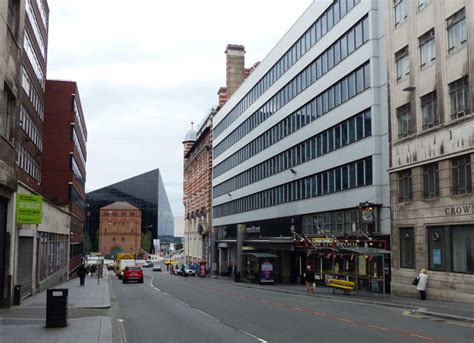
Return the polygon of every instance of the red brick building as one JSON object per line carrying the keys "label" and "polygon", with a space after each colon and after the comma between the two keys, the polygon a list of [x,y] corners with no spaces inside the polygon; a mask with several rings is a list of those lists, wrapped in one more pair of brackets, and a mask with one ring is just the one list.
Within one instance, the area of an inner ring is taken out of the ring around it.
{"label": "red brick building", "polygon": [[126,202],[115,202],[100,209],[99,247],[100,253],[105,256],[114,256],[120,252],[127,252],[134,253],[138,256],[141,249],[141,210]]}
{"label": "red brick building", "polygon": [[212,256],[213,244],[211,244],[210,228],[212,227],[211,205],[212,199],[212,150],[213,130],[212,119],[219,109],[231,96],[258,64],[257,62],[250,68],[245,68],[245,46],[229,44],[226,49],[226,86],[218,89],[218,107],[212,110],[207,116],[196,132],[193,128],[187,133],[183,142],[184,148],[183,200],[185,208],[185,240],[184,244],[186,260],[195,262],[206,261],[210,266],[214,261]]}
{"label": "red brick building", "polygon": [[44,129],[44,144],[42,176],[42,195],[56,205],[69,207],[71,215],[70,232],[70,271],[74,270],[81,262],[84,250],[85,228],[85,204],[86,154],[87,131],[77,86],[76,82],[66,81],[46,80],[46,99]]}

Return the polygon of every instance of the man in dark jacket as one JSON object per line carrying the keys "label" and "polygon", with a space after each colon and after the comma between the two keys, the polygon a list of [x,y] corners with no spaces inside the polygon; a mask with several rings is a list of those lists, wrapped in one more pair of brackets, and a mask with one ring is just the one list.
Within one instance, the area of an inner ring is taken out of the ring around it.
{"label": "man in dark jacket", "polygon": [[306,288],[306,292],[308,293],[315,294],[315,277],[314,273],[311,269],[311,267],[312,266],[308,265],[304,274],[303,274],[305,282]]}
{"label": "man in dark jacket", "polygon": [[87,273],[86,266],[85,268],[84,264],[81,264],[79,267],[77,272],[80,279],[80,286],[84,286],[85,284],[85,277]]}

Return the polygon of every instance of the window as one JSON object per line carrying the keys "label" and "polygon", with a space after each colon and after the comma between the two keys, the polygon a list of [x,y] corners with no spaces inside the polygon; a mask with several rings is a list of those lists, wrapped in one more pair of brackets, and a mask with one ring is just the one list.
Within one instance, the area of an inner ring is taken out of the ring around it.
{"label": "window", "polygon": [[410,72],[408,46],[400,50],[395,54],[396,66],[396,70],[397,80],[402,80],[407,78]]}
{"label": "window", "polygon": [[474,231],[472,227],[464,226],[458,227],[451,227],[452,247],[452,258],[453,270],[454,272],[469,273],[474,273]]}
{"label": "window", "polygon": [[398,132],[398,137],[400,138],[408,136],[408,135],[412,134],[412,118],[410,110],[410,106],[411,105],[407,104],[397,108]]}
{"label": "window", "polygon": [[464,77],[449,84],[449,89],[451,114],[451,118],[454,119],[462,117],[466,114],[471,113],[471,104],[469,92],[469,87],[468,80],[467,76]]}
{"label": "window", "polygon": [[398,173],[399,179],[399,201],[403,202],[404,201],[408,201],[412,200],[412,175],[411,170],[405,170]]}
{"label": "window", "polygon": [[7,23],[14,36],[17,36],[17,33],[19,21],[19,9],[20,1],[16,0],[9,0],[8,3],[8,10]]}
{"label": "window", "polygon": [[466,25],[465,10],[464,8],[459,11],[449,18],[447,19],[448,41],[448,52],[451,53],[455,51],[466,44],[467,38]]}
{"label": "window", "polygon": [[430,4],[431,0],[418,0],[418,10],[420,11],[426,7]]}
{"label": "window", "polygon": [[14,112],[15,104],[15,98],[6,85],[4,85],[4,91],[0,93],[0,135],[8,139],[10,138],[10,123],[12,116]]}
{"label": "window", "polygon": [[394,9],[395,25],[396,27],[404,23],[407,17],[407,10],[406,1],[404,0],[394,0]]}
{"label": "window", "polygon": [[433,64],[436,58],[435,43],[435,39],[434,28],[423,35],[419,38],[420,60],[420,68],[422,69]]}
{"label": "window", "polygon": [[471,166],[470,155],[467,155],[451,160],[452,178],[452,195],[470,193],[472,190],[472,185]]}
{"label": "window", "polygon": [[400,236],[400,268],[406,268],[415,269],[415,245],[414,228],[400,228],[399,232]]}
{"label": "window", "polygon": [[448,266],[450,266],[446,262],[447,251],[446,240],[447,234],[445,234],[445,227],[428,227],[427,233],[428,233],[429,259],[429,270],[447,271],[449,270]]}
{"label": "window", "polygon": [[439,196],[439,177],[438,164],[434,163],[423,167],[423,194],[425,199],[435,198]]}
{"label": "window", "polygon": [[440,124],[440,119],[439,114],[437,110],[437,96],[435,91],[421,97],[422,122],[422,126],[423,130],[434,127]]}

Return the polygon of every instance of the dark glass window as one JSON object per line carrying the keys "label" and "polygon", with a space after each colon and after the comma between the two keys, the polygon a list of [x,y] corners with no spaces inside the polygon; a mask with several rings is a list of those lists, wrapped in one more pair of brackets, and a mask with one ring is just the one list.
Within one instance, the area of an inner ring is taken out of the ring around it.
{"label": "dark glass window", "polygon": [[406,268],[415,269],[415,245],[414,228],[399,228],[400,238],[400,268]]}
{"label": "dark glass window", "polygon": [[434,163],[423,167],[423,194],[425,199],[434,198],[439,197],[439,179],[438,164]]}
{"label": "dark glass window", "polygon": [[460,157],[451,160],[452,182],[452,193],[456,195],[457,194],[461,194],[470,193],[472,190],[472,183],[471,166],[470,155]]}
{"label": "dark glass window", "polygon": [[399,201],[408,201],[412,200],[413,195],[412,194],[412,173],[410,169],[409,170],[405,170],[398,173],[399,179]]}

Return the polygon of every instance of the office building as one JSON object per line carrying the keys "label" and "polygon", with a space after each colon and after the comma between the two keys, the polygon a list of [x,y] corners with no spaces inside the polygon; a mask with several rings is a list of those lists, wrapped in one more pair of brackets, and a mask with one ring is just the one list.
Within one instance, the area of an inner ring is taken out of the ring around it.
{"label": "office building", "polygon": [[417,296],[416,288],[411,283],[422,268],[427,269],[429,277],[427,298],[474,302],[474,197],[472,192],[474,149],[474,120],[472,109],[474,96],[473,79],[474,61],[472,54],[474,47],[474,5],[472,1],[462,0],[447,1],[421,0],[413,1],[398,0],[386,2],[387,55],[390,91],[391,149],[390,178],[392,217],[392,289],[397,294]]}
{"label": "office building", "polygon": [[59,206],[67,207],[71,215],[69,256],[70,260],[69,267],[71,273],[79,266],[84,253],[85,225],[85,191],[87,148],[87,129],[81,104],[77,83],[70,81],[46,80],[46,99],[44,129],[44,143],[42,177],[42,195],[50,201]]}
{"label": "office building", "polygon": [[150,231],[154,238],[159,238],[161,242],[168,243],[173,242],[174,230],[174,219],[159,169],[153,170],[113,184],[88,193],[86,196],[86,203],[87,217],[86,224],[88,236],[90,237],[93,251],[97,251],[99,247],[98,239],[100,224],[100,209],[117,201],[126,202],[136,207],[141,210],[141,232],[144,233]]}
{"label": "office building", "polygon": [[225,273],[229,266],[237,266],[237,274],[250,279],[255,276],[249,268],[252,258],[267,257],[272,259],[276,281],[295,281],[301,276],[306,262],[313,265],[319,278],[326,278],[323,262],[324,256],[307,253],[307,247],[296,244],[294,232],[315,242],[322,238],[370,247],[389,247],[390,226],[388,164],[388,127],[384,23],[383,18],[383,2],[350,0],[336,1],[314,1],[298,20],[214,116],[213,159],[213,225],[217,231],[217,245],[219,253],[219,273]]}

